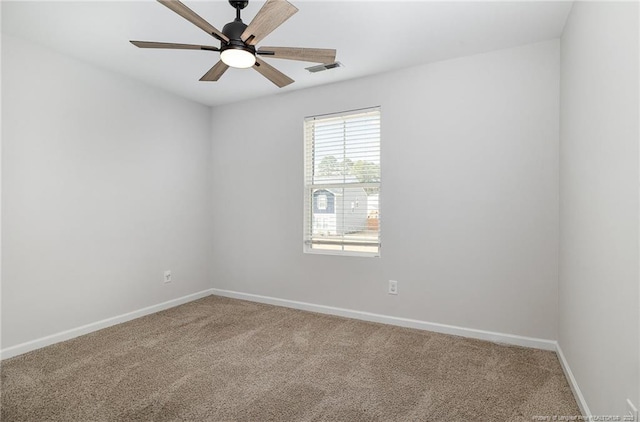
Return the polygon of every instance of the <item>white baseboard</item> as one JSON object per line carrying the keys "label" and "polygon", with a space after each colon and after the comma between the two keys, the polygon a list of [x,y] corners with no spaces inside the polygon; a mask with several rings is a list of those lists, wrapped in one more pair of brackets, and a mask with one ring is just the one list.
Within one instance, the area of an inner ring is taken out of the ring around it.
{"label": "white baseboard", "polygon": [[591,420],[592,414],[581,391],[566,359],[563,353],[559,343],[557,343],[556,352],[557,355],[561,364],[561,366],[567,379],[572,391],[575,399],[578,405],[583,416],[587,418],[586,420]]}
{"label": "white baseboard", "polygon": [[192,294],[134,311],[71,329],[34,340],[13,346],[0,350],[0,359],[7,359],[18,355],[60,342],[64,341],[108,327],[125,322],[196,300],[211,295],[213,290],[208,289],[203,291]]}
{"label": "white baseboard", "polygon": [[541,339],[461,327],[378,314],[296,301],[218,289],[213,288],[212,294],[220,296],[251,301],[325,314],[333,315],[367,321],[387,324],[471,338],[506,344],[546,350],[555,351],[557,342],[553,340]]}

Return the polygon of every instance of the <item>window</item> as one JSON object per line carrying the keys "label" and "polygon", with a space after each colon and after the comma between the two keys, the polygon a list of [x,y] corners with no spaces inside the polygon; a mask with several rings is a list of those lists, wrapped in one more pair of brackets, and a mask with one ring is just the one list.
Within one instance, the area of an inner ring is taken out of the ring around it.
{"label": "window", "polygon": [[327,210],[327,195],[323,195],[325,194],[317,196],[318,204],[317,208],[320,210]]}
{"label": "window", "polygon": [[381,180],[380,163],[380,107],[368,109],[305,118],[305,163],[304,252],[348,255],[379,256],[380,250],[380,184]]}

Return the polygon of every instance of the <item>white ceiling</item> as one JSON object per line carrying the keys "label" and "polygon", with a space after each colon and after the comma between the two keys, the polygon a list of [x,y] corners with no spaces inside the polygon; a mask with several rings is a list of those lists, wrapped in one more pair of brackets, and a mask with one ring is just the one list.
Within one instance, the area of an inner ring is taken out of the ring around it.
{"label": "white ceiling", "polygon": [[[572,3],[565,1],[498,2],[362,1],[290,0],[300,11],[262,41],[261,45],[297,47],[337,48],[337,57],[346,67],[314,74],[303,69],[312,63],[265,58],[270,63],[297,81],[281,90],[252,69],[229,69],[218,82],[201,82],[197,81],[219,58],[217,52],[182,50],[137,49],[127,41],[136,40],[218,45],[217,41],[155,0],[139,1],[14,1],[2,1],[2,32],[40,43],[63,53],[104,68],[110,69],[207,105],[216,105],[360,77],[424,63],[437,61],[560,37]],[[235,17],[235,12],[226,0],[182,0],[219,30]],[[264,2],[252,0],[243,12],[243,21],[248,24]]]}

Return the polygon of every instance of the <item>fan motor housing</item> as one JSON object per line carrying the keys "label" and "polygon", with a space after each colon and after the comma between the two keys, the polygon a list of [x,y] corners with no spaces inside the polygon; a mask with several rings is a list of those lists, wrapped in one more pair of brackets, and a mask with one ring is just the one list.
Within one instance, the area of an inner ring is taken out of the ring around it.
{"label": "fan motor housing", "polygon": [[239,20],[235,20],[225,25],[222,31],[224,35],[226,35],[229,39],[228,44],[222,43],[220,51],[224,51],[228,49],[241,49],[249,52],[255,55],[255,47],[251,45],[248,45],[242,41],[241,36],[245,30],[247,26],[246,24]]}

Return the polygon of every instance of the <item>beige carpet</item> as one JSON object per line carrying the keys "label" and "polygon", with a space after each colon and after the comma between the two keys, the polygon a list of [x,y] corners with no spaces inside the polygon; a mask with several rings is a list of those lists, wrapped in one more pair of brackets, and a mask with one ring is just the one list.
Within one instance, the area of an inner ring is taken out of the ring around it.
{"label": "beige carpet", "polygon": [[191,303],[35,351],[6,361],[2,362],[1,413],[2,421],[237,421],[316,421],[321,420],[366,421],[530,421],[534,415],[578,415],[579,411],[554,353],[508,346],[428,332],[371,323],[211,296]]}

